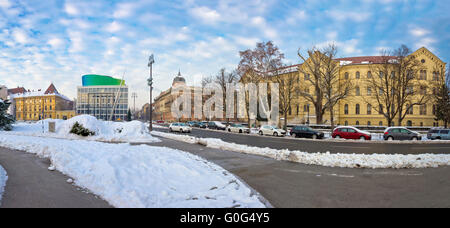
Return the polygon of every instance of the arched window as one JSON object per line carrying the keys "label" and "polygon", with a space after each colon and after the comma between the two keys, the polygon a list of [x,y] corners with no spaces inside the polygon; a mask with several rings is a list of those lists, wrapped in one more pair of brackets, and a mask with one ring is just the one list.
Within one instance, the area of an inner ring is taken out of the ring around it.
{"label": "arched window", "polygon": [[347,104],[345,104],[344,109],[344,114],[348,115],[349,113],[349,105]]}
{"label": "arched window", "polygon": [[356,104],[356,108],[355,112],[358,116],[360,113],[360,105],[358,104]]}
{"label": "arched window", "polygon": [[356,73],[356,79],[360,79],[360,72],[358,70]]}
{"label": "arched window", "polygon": [[370,115],[372,114],[372,106],[373,105],[369,104],[367,106],[367,114]]}
{"label": "arched window", "polygon": [[345,72],[345,79],[349,79],[349,73],[347,72]]}
{"label": "arched window", "polygon": [[360,87],[357,86],[355,89],[356,91],[356,96],[360,96]]}
{"label": "arched window", "polygon": [[348,126],[348,121],[345,121],[345,126]]}
{"label": "arched window", "polygon": [[360,124],[360,122],[358,121],[356,121],[356,126],[359,126]]}
{"label": "arched window", "polygon": [[367,76],[367,78],[372,78],[372,72],[370,71],[368,71]]}
{"label": "arched window", "polygon": [[410,120],[407,121],[407,126],[411,127],[412,125],[412,121]]}

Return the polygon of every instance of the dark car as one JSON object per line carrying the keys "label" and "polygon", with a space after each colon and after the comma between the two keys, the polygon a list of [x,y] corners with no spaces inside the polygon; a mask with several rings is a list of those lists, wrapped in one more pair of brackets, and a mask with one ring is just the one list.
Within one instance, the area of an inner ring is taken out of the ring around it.
{"label": "dark car", "polygon": [[201,122],[196,122],[193,126],[193,127],[205,129],[207,128],[207,125],[205,123]]}
{"label": "dark car", "polygon": [[416,132],[410,130],[403,127],[393,127],[386,129],[383,136],[384,140],[392,141],[395,140],[414,140],[412,141],[422,140],[422,138],[420,134]]}
{"label": "dark car", "polygon": [[291,136],[292,136],[295,138],[306,138],[319,139],[323,139],[324,137],[324,133],[316,131],[309,127],[305,126],[297,126],[293,128],[292,128],[290,132]]}
{"label": "dark car", "polygon": [[450,129],[432,129],[428,132],[427,137],[428,139],[433,140],[450,140]]}
{"label": "dark car", "polygon": [[341,139],[354,139],[367,140],[371,140],[372,138],[371,134],[368,132],[360,130],[354,127],[338,127],[333,131],[332,138]]}
{"label": "dark car", "polygon": [[217,121],[212,121],[214,122],[209,122],[207,127],[208,129],[221,130],[226,130],[226,126]]}

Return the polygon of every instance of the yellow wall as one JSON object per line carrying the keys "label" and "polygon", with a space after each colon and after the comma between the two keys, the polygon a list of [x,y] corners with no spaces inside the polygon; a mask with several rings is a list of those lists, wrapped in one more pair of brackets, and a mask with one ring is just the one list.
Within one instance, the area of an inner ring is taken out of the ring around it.
{"label": "yellow wall", "polygon": [[47,96],[23,97],[15,98],[16,104],[16,120],[21,121],[37,121],[41,119],[46,119],[50,118],[55,119],[63,119],[63,116],[72,116],[71,117],[75,116],[75,111],[72,110],[68,111],[59,111],[66,107],[65,100],[58,96],[54,95],[49,95]]}

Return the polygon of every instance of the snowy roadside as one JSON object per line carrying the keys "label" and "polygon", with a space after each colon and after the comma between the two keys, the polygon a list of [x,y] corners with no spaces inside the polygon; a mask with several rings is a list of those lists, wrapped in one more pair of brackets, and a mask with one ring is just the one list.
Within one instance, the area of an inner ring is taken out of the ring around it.
{"label": "snowy roadside", "polygon": [[0,204],[1,206],[2,197],[6,184],[6,182],[8,178],[6,171],[5,171],[1,165],[0,166]]}
{"label": "snowy roadside", "polygon": [[[159,142],[159,140],[151,136],[147,128],[144,123],[138,121],[124,122],[115,122],[98,120],[94,117],[85,115],[77,116],[68,120],[55,120],[49,119],[37,122],[38,123],[18,123],[13,125],[13,130],[3,134],[27,136],[37,136],[41,137],[65,139],[97,141],[104,142],[126,142],[135,143],[144,142],[146,143]],[[76,121],[81,124],[86,128],[96,133],[94,136],[84,137],[69,133]],[[55,122],[55,133],[50,133],[48,127],[50,122]]]}
{"label": "snowy roadside", "polygon": [[238,144],[225,142],[219,139],[209,138],[198,138],[190,136],[165,133],[154,131],[150,133],[157,136],[193,144],[201,144],[207,147],[211,148],[224,150],[242,153],[258,155],[272,158],[278,160],[282,160],[300,163],[310,165],[317,165],[330,167],[353,168],[370,168],[374,169],[385,168],[393,168],[397,169],[406,168],[435,168],[441,166],[450,166],[450,155],[444,154],[400,155],[374,154],[342,154],[320,153],[310,153],[298,151],[280,150],[275,149],[254,147]]}
{"label": "snowy roadside", "polygon": [[115,207],[163,208],[202,208],[207,207],[220,208],[243,207],[258,208],[264,206],[255,194],[243,183],[230,173],[222,168],[199,157],[183,151],[160,147],[154,147],[145,145],[135,146],[128,144],[112,144],[82,140],[71,140],[25,136],[12,136],[0,131],[0,146],[13,149],[25,151],[43,157],[49,158],[52,164],[50,170],[54,168],[71,177],[77,186],[88,189],[93,193],[101,197]]}

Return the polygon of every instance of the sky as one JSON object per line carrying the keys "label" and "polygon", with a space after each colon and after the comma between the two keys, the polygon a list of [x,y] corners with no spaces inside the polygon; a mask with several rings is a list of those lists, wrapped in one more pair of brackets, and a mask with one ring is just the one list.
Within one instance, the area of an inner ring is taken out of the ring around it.
{"label": "sky", "polygon": [[81,85],[81,76],[87,74],[111,75],[120,79],[123,75],[129,88],[130,98],[130,108],[134,108],[131,93],[137,93],[136,103],[139,108],[150,99],[146,80],[149,76],[148,57],[152,52],[155,56],[155,63],[153,68],[155,96],[170,87],[173,79],[180,70],[189,85],[198,85],[202,77],[216,74],[222,67],[230,71],[236,68],[239,61],[239,51],[254,48],[257,42],[273,41],[286,56],[285,64],[300,64],[297,52],[314,46],[320,47],[333,42],[339,47],[339,57],[378,55],[381,50],[398,48],[402,43],[415,50],[423,46],[428,48],[445,62],[450,61],[450,3],[446,0],[297,0],[173,0],[147,0],[125,1],[101,0],[0,0],[0,83],[10,88],[21,86],[31,90],[46,89],[52,81],[61,93],[71,98],[76,98],[76,88]]}

